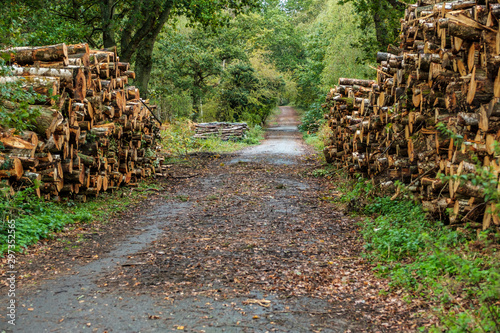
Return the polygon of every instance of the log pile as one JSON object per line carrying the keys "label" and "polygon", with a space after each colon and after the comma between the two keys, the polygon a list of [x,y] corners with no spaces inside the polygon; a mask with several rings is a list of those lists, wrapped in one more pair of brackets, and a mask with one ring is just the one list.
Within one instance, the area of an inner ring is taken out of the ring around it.
{"label": "log pile", "polygon": [[248,125],[245,123],[238,123],[216,122],[210,123],[201,123],[195,124],[195,133],[194,137],[199,138],[206,139],[215,136],[225,141],[232,139],[238,139],[244,137],[245,133],[248,129]]}
{"label": "log pile", "polygon": [[[31,88],[48,98],[42,105],[34,105],[29,108],[39,108],[40,115],[34,122],[32,130],[15,135],[13,130],[0,128],[0,142],[3,147],[0,151],[0,188],[6,188],[12,193],[32,185],[38,180],[42,185],[36,190],[38,195],[47,198],[71,197],[83,201],[90,195],[95,196],[104,191],[111,191],[120,186],[135,184],[140,178],[150,176],[162,171],[156,157],[156,126],[136,87],[126,85],[135,76],[128,63],[120,62],[115,47],[103,50],[90,50],[87,44],[69,45],[59,44],[54,46],[16,48],[0,51],[0,56],[9,62],[13,76],[0,77],[0,84],[7,82],[21,82],[22,87]],[[18,105],[3,100],[3,106],[16,112]]]}
{"label": "log pile", "polygon": [[417,4],[408,6],[405,17],[401,22],[401,42],[399,46],[389,46],[388,51],[377,53],[377,78],[373,81],[340,78],[338,87],[331,89],[324,106],[329,112],[327,116],[332,132],[324,152],[327,160],[347,169],[352,174],[360,174],[373,179],[383,186],[389,186],[399,180],[420,199],[428,210],[445,218],[445,211],[450,208],[449,223],[457,225],[469,223],[483,229],[500,224],[499,216],[492,202],[485,201],[484,188],[467,181],[453,180],[443,181],[439,175],[466,176],[477,172],[474,156],[478,158],[481,167],[490,171],[497,181],[500,168],[499,156],[495,152],[495,143],[500,137],[500,4],[476,1],[457,1],[442,3],[430,0],[422,0]]}

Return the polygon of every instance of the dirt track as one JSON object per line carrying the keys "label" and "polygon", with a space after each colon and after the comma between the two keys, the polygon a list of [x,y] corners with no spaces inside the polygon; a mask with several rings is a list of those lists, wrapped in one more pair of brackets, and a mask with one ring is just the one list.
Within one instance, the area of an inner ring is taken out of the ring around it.
{"label": "dirt track", "polygon": [[[415,324],[408,319],[407,306],[395,295],[380,296],[379,292],[387,287],[385,281],[373,278],[370,267],[359,255],[361,246],[354,221],[336,210],[334,205],[322,199],[329,194],[322,181],[308,176],[317,163],[296,130],[297,119],[294,109],[282,107],[282,113],[271,126],[264,144],[229,156],[214,158],[194,158],[187,166],[175,168],[172,177],[160,181],[166,190],[151,197],[141,206],[102,226],[80,250],[86,260],[76,259],[72,250],[56,252],[59,262],[56,269],[49,263],[58,244],[49,243],[44,252],[19,259],[26,263],[24,270],[32,273],[18,290],[17,300],[20,304],[14,332],[239,332],[402,332]],[[3,310],[0,314],[0,329],[9,329]],[[6,287],[0,288],[0,302],[5,305]]]}

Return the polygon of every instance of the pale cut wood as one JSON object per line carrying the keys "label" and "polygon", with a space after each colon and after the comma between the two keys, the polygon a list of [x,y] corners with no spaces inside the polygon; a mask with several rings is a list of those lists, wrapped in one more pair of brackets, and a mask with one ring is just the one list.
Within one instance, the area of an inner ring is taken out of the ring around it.
{"label": "pale cut wood", "polygon": [[468,104],[472,104],[473,101],[475,96],[477,87],[476,82],[476,76],[475,78],[476,72],[476,67],[474,66],[472,70],[471,76],[471,80],[469,84],[469,87],[467,95],[467,102]]}
{"label": "pale cut wood", "polygon": [[339,85],[356,85],[364,87],[370,87],[377,82],[374,81],[372,80],[363,80],[355,79],[343,78],[339,78]]}

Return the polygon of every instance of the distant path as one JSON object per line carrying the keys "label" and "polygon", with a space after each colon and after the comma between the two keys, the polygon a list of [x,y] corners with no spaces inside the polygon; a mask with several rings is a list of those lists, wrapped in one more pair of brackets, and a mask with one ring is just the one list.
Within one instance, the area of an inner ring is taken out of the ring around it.
{"label": "distant path", "polygon": [[272,118],[266,132],[266,139],[260,145],[244,149],[240,152],[239,156],[230,161],[233,163],[240,162],[253,162],[257,161],[265,163],[276,164],[294,164],[297,157],[305,154],[308,150],[302,139],[301,135],[297,128],[300,123],[296,110],[288,106],[280,106],[280,113]]}

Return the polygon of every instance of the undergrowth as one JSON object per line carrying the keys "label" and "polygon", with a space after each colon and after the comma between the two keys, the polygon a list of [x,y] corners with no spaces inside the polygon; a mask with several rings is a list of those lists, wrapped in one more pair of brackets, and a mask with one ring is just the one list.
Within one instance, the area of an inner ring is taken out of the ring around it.
{"label": "undergrowth", "polygon": [[397,289],[406,289],[409,302],[414,298],[422,298],[430,305],[431,311],[439,320],[433,327],[422,329],[434,332],[500,332],[500,235],[492,231],[481,232],[478,237],[475,230],[462,229],[455,230],[439,222],[430,220],[419,203],[408,200],[391,200],[387,197],[375,197],[369,181],[358,179],[349,185],[340,201],[347,202],[364,198],[359,210],[368,216],[361,224],[361,230],[365,243],[365,256],[377,265],[375,271],[382,276],[390,278],[390,287]]}
{"label": "undergrowth", "polygon": [[162,140],[161,144],[163,148],[164,152],[172,156],[176,156],[185,155],[196,152],[206,152],[223,153],[234,152],[250,145],[258,144],[264,139],[263,134],[264,132],[261,126],[257,125],[251,128],[247,131],[242,139],[229,140],[225,141],[215,136],[206,139],[194,138],[194,132],[191,122],[180,120],[170,124],[166,125],[161,132]]}
{"label": "undergrowth", "polygon": [[316,133],[319,129],[326,121],[324,118],[324,116],[326,109],[321,106],[321,102],[315,102],[310,105],[308,109],[302,112],[301,123],[299,126],[299,130],[306,133]]}
{"label": "undergrowth", "polygon": [[[112,193],[102,193],[96,198],[90,198],[85,204],[72,201],[58,202],[46,201],[37,197],[33,192],[34,188],[29,188],[11,195],[7,193],[0,193],[0,256],[7,252],[9,236],[8,221],[15,221],[15,247],[9,250],[19,252],[43,239],[53,238],[56,232],[61,230],[67,226],[76,223],[86,223],[98,219],[105,220],[113,214],[128,208],[131,202],[141,199],[140,191],[135,192],[128,188],[122,188]],[[143,181],[140,186],[155,187]]]}
{"label": "undergrowth", "polygon": [[326,123],[321,124],[316,132],[303,132],[303,138],[306,143],[311,146],[316,150],[319,155],[320,160],[324,161],[323,149],[325,148],[325,142],[329,136],[331,130]]}

